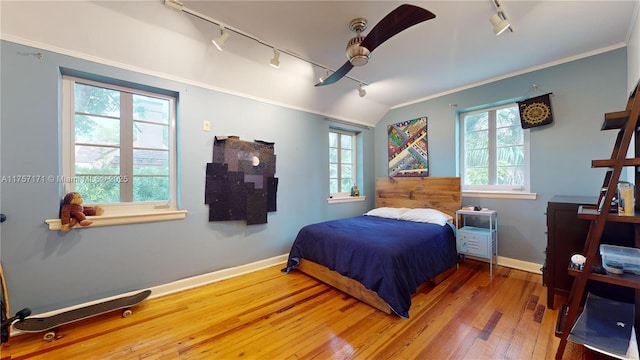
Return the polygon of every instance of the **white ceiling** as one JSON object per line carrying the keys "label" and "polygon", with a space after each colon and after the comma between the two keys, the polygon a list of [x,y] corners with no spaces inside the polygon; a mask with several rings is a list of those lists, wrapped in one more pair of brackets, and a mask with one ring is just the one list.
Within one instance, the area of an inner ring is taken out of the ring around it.
{"label": "white ceiling", "polygon": [[[414,1],[408,2],[433,12],[437,18],[416,25],[393,37],[373,51],[368,65],[354,68],[348,75],[369,84],[366,97],[360,98],[356,92],[357,82],[344,78],[335,84],[321,87],[312,86],[324,71],[284,54],[281,59],[280,75],[273,75],[274,69],[267,66],[272,54],[269,48],[233,33],[224,51],[245,58],[252,58],[255,69],[228,64],[227,69],[239,83],[256,84],[256,78],[270,82],[262,86],[245,87],[237,91],[257,98],[289,105],[344,120],[374,125],[389,109],[497,79],[625,46],[640,3],[636,0],[618,1],[541,1],[501,0],[514,32],[506,32],[499,36],[494,35],[489,19],[495,11],[494,0],[471,1]],[[354,34],[347,26],[353,18],[363,17],[369,20],[369,31],[383,16],[404,2],[392,1],[200,1],[184,0],[184,7],[202,14],[209,18],[258,38],[264,42],[335,70],[346,61],[345,51],[346,43]],[[194,18],[207,25],[213,39],[219,31],[214,24]],[[298,76],[302,81],[277,80]],[[301,63],[312,70],[299,70]]]}

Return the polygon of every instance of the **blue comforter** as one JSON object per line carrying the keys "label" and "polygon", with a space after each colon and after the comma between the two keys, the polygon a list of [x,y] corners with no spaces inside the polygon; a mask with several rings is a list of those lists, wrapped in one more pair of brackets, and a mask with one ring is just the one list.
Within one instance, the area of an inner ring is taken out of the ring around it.
{"label": "blue comforter", "polygon": [[297,265],[302,258],[318,263],[360,282],[367,288],[375,292],[388,303],[392,310],[401,317],[408,318],[412,295],[421,283],[432,278],[456,264],[457,256],[454,232],[452,226],[398,220],[371,216],[359,216],[350,218],[324,222],[305,226],[299,232],[292,246],[285,271],[289,271]]}

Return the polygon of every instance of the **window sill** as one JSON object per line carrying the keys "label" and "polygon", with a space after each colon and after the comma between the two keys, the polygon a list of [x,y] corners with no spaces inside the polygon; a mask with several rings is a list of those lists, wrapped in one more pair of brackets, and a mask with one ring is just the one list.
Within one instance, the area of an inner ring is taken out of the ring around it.
{"label": "window sill", "polygon": [[364,201],[366,200],[366,196],[347,196],[343,197],[332,197],[327,199],[328,204],[353,202]]}
{"label": "window sill", "polygon": [[[187,211],[185,210],[139,210],[141,211],[113,214],[104,214],[100,216],[89,216],[86,218],[94,222],[88,226],[84,226],[77,225],[73,227],[74,229],[126,224],[177,220],[185,219]],[[61,230],[61,219],[48,219],[44,221],[48,226],[50,230]]]}
{"label": "window sill", "polygon": [[535,200],[537,197],[537,193],[522,192],[502,191],[475,191],[462,190],[462,197],[487,198],[512,199]]}

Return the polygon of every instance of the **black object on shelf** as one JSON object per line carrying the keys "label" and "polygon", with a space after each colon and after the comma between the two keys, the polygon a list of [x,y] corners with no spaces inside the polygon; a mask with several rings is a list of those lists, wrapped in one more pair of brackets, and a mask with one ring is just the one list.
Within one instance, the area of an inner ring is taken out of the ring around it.
{"label": "black object on shelf", "polygon": [[568,340],[577,343],[583,344],[592,348],[597,351],[613,354],[624,357],[628,355],[634,321],[634,304],[616,301],[596,296],[590,293],[588,293],[585,308],[578,318],[568,336]]}

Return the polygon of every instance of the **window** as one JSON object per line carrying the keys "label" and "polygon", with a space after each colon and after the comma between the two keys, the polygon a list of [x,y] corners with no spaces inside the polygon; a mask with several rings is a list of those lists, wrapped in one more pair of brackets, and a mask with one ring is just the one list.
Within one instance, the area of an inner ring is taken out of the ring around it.
{"label": "window", "polygon": [[462,179],[463,190],[472,191],[492,191],[529,192],[528,143],[528,130],[523,130],[521,126],[518,107],[514,102],[506,105],[459,113],[460,127],[460,172]]}
{"label": "window", "polygon": [[63,174],[64,192],[75,191],[81,192],[85,203],[107,205],[111,204],[126,205],[139,208],[176,209],[176,144],[175,137],[176,97],[68,76],[63,76]]}
{"label": "window", "polygon": [[346,196],[350,195],[352,186],[356,183],[356,133],[342,130],[330,129],[329,134],[329,189],[331,196],[335,197]]}

